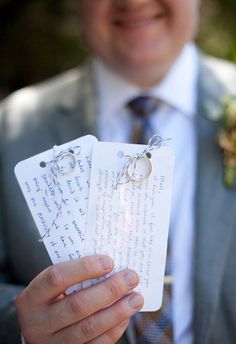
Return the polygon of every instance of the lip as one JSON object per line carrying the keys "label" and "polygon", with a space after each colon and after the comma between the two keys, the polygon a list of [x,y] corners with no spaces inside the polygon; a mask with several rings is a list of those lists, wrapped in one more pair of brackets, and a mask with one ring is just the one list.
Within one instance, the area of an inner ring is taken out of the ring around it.
{"label": "lip", "polygon": [[166,15],[164,12],[163,13],[153,14],[155,15],[137,16],[129,16],[115,19],[113,22],[114,25],[122,29],[136,29],[143,28],[155,23],[159,20],[163,19]]}

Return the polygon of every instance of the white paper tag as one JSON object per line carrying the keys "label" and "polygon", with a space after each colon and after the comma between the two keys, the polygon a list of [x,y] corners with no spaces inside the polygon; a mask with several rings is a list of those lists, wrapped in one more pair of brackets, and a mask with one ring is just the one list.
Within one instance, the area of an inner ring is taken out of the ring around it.
{"label": "white paper tag", "polygon": [[88,135],[57,147],[32,157],[17,164],[15,168],[15,173],[25,198],[50,257],[53,263],[58,263],[87,255],[86,241],[87,233],[87,220],[88,200],[90,181],[91,159],[91,155],[93,147],[97,140],[94,136]]}
{"label": "white paper tag", "polygon": [[[120,185],[116,185],[117,175],[128,161],[120,152],[131,156],[143,151],[145,147],[140,145],[123,144],[99,142],[94,147],[92,155],[92,166],[90,184],[88,219],[88,226],[87,239],[90,244],[94,254],[107,254],[115,260],[115,272],[127,267],[133,269],[140,275],[140,285],[136,288],[144,297],[144,304],[143,311],[153,311],[159,309],[161,305],[166,257],[171,198],[171,193],[174,163],[174,153],[170,147],[162,147],[151,151],[150,167],[144,158],[143,165],[136,166],[135,175],[136,180],[140,177],[138,169],[140,168],[142,177],[151,168],[151,174],[144,182],[140,183],[131,181]],[[146,167],[147,171],[143,171]]]}

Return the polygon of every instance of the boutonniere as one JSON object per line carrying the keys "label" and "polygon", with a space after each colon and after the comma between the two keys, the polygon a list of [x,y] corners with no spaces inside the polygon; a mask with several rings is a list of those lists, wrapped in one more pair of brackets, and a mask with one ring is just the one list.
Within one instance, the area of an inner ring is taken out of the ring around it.
{"label": "boutonniere", "polygon": [[222,100],[222,108],[221,119],[219,125],[218,141],[219,145],[223,150],[224,154],[224,180],[225,186],[229,188],[236,187],[236,97],[224,97]]}

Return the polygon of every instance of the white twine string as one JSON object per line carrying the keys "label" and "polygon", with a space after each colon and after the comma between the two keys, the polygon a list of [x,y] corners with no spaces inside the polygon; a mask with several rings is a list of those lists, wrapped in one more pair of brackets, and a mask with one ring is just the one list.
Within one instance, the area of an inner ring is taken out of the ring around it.
{"label": "white twine string", "polygon": [[[59,202],[57,205],[57,212],[51,224],[48,228],[43,236],[38,241],[42,242],[44,238],[50,236],[50,232],[52,227],[57,226],[56,222],[61,215],[62,215],[62,211],[63,203],[65,203],[64,195],[63,190],[59,181],[59,177],[67,175],[75,169],[76,165],[76,161],[75,157],[80,154],[81,150],[81,146],[77,146],[70,148],[66,149],[57,153],[57,146],[53,146],[53,159],[48,162],[42,162],[44,168],[45,167],[50,164],[49,174],[49,178],[52,189],[51,195],[50,197],[46,188],[45,193],[47,197],[54,198],[56,197],[57,193],[59,193],[61,197]],[[71,159],[69,169],[65,171],[62,164],[63,160],[67,158]]]}

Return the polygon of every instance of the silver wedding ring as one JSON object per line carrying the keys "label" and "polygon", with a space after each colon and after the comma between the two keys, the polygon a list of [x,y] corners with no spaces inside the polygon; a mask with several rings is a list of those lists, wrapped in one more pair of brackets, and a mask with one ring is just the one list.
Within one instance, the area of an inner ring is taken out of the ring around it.
{"label": "silver wedding ring", "polygon": [[[150,160],[147,156],[143,155],[141,156],[137,156],[129,160],[131,161],[128,164],[126,172],[129,179],[129,180],[134,182],[141,183],[147,180],[151,174],[152,172],[152,164]],[[143,160],[145,162],[146,168],[146,174],[137,176],[137,163],[139,160]]]}

